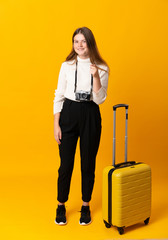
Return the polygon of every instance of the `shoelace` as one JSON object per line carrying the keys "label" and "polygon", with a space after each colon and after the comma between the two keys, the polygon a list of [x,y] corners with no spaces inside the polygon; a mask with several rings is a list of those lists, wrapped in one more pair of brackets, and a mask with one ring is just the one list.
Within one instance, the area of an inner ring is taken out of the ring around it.
{"label": "shoelace", "polygon": [[65,209],[60,208],[62,209],[59,208],[57,209],[58,213],[57,211],[58,215],[63,216],[65,215]]}
{"label": "shoelace", "polygon": [[80,215],[84,216],[87,216],[89,212],[87,209],[82,210],[77,212],[83,213]]}

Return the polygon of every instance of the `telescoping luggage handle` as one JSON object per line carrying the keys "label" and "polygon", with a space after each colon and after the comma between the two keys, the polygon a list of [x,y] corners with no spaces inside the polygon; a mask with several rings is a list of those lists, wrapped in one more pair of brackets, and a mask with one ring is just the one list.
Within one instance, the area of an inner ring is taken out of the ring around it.
{"label": "telescoping luggage handle", "polygon": [[116,143],[116,109],[121,107],[125,107],[126,111],[126,117],[125,132],[125,162],[127,162],[127,137],[128,121],[128,109],[129,105],[125,104],[116,104],[118,105],[114,105],[113,108],[114,115],[113,130],[113,166],[115,166],[115,159]]}

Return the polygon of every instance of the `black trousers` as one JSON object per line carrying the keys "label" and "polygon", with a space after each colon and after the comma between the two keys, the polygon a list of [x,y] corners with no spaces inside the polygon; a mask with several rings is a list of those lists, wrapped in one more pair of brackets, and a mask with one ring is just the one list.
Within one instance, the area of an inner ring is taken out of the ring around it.
{"label": "black trousers", "polygon": [[82,185],[82,200],[86,202],[90,202],[93,189],[95,176],[95,162],[100,140],[101,132],[101,117],[98,105],[92,101],[86,102],[78,102],[66,99],[63,105],[63,108],[60,115],[60,125],[62,132],[62,138],[61,143],[59,146],[59,151],[61,162],[58,172],[58,191],[57,200],[60,202],[67,202],[68,198],[70,187],[71,178],[74,164],[74,159],[76,148],[78,138],[80,138],[80,149],[81,163]]}

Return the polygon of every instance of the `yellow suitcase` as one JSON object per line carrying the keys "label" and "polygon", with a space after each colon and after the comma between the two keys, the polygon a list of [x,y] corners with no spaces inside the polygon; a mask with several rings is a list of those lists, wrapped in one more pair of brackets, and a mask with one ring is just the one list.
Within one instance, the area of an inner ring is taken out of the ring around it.
{"label": "yellow suitcase", "polygon": [[[113,139],[113,165],[105,168],[103,172],[103,188],[102,197],[103,219],[106,227],[109,228],[113,225],[117,227],[120,235],[124,233],[124,228],[143,221],[147,225],[149,221],[151,213],[151,170],[150,166],[144,163],[131,161],[127,161],[127,132],[128,110],[128,105],[124,104],[120,104],[113,106],[114,114]],[[125,148],[125,162],[123,163],[115,164],[115,141],[116,109],[120,107],[126,107],[126,121]]]}

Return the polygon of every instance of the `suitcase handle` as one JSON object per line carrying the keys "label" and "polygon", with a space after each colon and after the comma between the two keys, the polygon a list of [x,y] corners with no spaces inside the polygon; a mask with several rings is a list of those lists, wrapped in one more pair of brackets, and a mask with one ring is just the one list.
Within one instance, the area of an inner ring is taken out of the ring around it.
{"label": "suitcase handle", "polygon": [[125,114],[126,118],[125,131],[125,162],[127,162],[127,137],[128,121],[128,109],[129,105],[125,104],[116,104],[118,105],[114,105],[113,108],[114,117],[113,124],[113,166],[115,166],[115,152],[116,148],[115,150],[116,142],[116,109],[121,107],[125,107],[126,111],[126,116]]}
{"label": "suitcase handle", "polygon": [[128,109],[129,105],[125,104],[116,104],[118,105],[114,105],[113,108],[114,112],[117,108],[124,107],[127,109]]}
{"label": "suitcase handle", "polygon": [[134,161],[128,161],[125,163],[126,162],[123,163],[115,164],[115,168],[125,167],[128,166],[135,165],[136,162]]}

